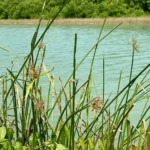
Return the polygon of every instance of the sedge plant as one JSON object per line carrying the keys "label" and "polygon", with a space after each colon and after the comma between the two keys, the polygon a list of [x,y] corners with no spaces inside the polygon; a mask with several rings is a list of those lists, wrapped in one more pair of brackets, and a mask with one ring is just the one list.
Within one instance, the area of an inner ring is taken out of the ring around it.
{"label": "sedge plant", "polygon": [[[31,42],[31,50],[26,57],[17,73],[13,71],[13,66],[0,78],[1,88],[1,94],[2,104],[0,110],[0,148],[3,150],[24,150],[28,149],[35,150],[87,150],[134,150],[132,149],[140,150],[144,149],[146,150],[150,149],[150,122],[148,114],[150,108],[148,105],[148,101],[150,97],[149,78],[150,68],[149,70],[150,64],[147,64],[136,76],[132,76],[134,57],[134,53],[137,48],[136,42],[134,40],[132,45],[133,49],[130,74],[129,79],[124,87],[120,89],[122,75],[122,71],[121,71],[115,96],[106,98],[105,91],[105,67],[105,57],[102,61],[103,65],[102,71],[103,69],[103,96],[97,95],[93,96],[91,88],[93,83],[92,72],[93,70],[95,57],[97,53],[99,44],[120,26],[122,23],[113,28],[110,32],[103,36],[102,35],[106,21],[105,19],[99,34],[98,39],[93,46],[77,64],[76,58],[78,35],[75,33],[74,43],[73,64],[72,71],[66,82],[62,82],[61,77],[57,79],[52,75],[53,69],[49,70],[46,66],[44,59],[47,48],[43,41],[45,35],[60,12],[68,1],[65,1],[59,11],[52,20],[49,20],[42,34],[38,37],[42,19],[40,19]],[[87,57],[88,55],[92,55],[91,65],[87,79],[82,83],[75,78],[79,68]],[[140,117],[136,125],[133,125],[129,117],[135,105],[135,104],[142,100],[145,104],[143,106],[143,110]],[[47,79],[48,86],[46,90],[41,83],[43,77]],[[57,90],[56,80],[60,83],[61,90]],[[53,116],[57,110],[57,117]],[[136,82],[140,77],[140,81]],[[111,111],[110,108],[114,108]]]}

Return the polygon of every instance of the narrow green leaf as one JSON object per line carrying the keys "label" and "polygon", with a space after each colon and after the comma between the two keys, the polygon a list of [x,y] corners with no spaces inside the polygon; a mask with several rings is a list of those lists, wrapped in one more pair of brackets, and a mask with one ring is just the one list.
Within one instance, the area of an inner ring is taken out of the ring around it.
{"label": "narrow green leaf", "polygon": [[150,122],[149,122],[147,130],[147,135],[146,133],[147,141],[147,149],[149,150],[150,148]]}
{"label": "narrow green leaf", "polygon": [[12,140],[14,133],[13,129],[9,127],[8,129],[7,127],[7,135],[10,141],[11,140]]}
{"label": "narrow green leaf", "polygon": [[74,150],[78,150],[76,141],[74,141]]}
{"label": "narrow green leaf", "polygon": [[90,149],[91,150],[95,150],[95,147],[93,142],[92,141],[91,137],[88,137],[88,141]]}
{"label": "narrow green leaf", "polygon": [[28,96],[30,91],[33,86],[34,81],[35,80],[31,81],[32,82],[28,85],[26,94],[25,98],[26,100]]}
{"label": "narrow green leaf", "polygon": [[86,150],[86,145],[83,138],[81,137],[80,136],[79,140],[82,150]]}
{"label": "narrow green leaf", "polygon": [[102,140],[99,139],[99,144],[101,149],[104,150],[105,150],[105,148]]}
{"label": "narrow green leaf", "polygon": [[53,132],[51,136],[51,140],[53,143],[56,142],[57,137],[55,132]]}
{"label": "narrow green leaf", "polygon": [[142,144],[143,132],[144,126],[143,121],[142,121],[140,129],[139,137],[138,144],[138,148],[136,149],[141,150]]}
{"label": "narrow green leaf", "polygon": [[5,48],[0,46],[0,50],[1,49],[11,54],[12,55],[13,55],[22,60],[24,60],[22,58],[13,52]]}
{"label": "narrow green leaf", "polygon": [[126,120],[127,126],[127,149],[130,149],[132,136],[131,131],[131,124],[129,120],[128,119]]}
{"label": "narrow green leaf", "polygon": [[70,132],[68,127],[67,126],[66,124],[64,128],[66,137],[69,141],[70,137]]}
{"label": "narrow green leaf", "polygon": [[37,37],[38,32],[36,30],[35,32],[32,39],[31,44],[31,50],[35,49],[34,48]]}
{"label": "narrow green leaf", "polygon": [[[53,79],[50,75],[50,74],[47,73],[47,75],[52,87],[54,88],[52,89],[55,89],[55,85]],[[43,67],[45,72],[49,72],[49,70],[47,69],[45,64],[43,62]]]}

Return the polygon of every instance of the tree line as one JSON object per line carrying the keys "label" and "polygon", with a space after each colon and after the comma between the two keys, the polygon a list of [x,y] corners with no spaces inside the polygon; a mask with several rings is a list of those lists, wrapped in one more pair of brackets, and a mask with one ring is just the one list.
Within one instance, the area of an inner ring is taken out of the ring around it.
{"label": "tree line", "polygon": [[[105,17],[109,16],[111,17],[132,16],[146,16],[150,14],[150,0],[70,0],[65,6],[63,10],[59,15],[60,18],[92,18]],[[28,19],[39,18],[40,15],[42,10],[44,0],[0,0],[0,19]],[[58,11],[62,5],[64,0],[47,0],[46,4],[44,9],[43,16],[45,19],[52,18]]]}

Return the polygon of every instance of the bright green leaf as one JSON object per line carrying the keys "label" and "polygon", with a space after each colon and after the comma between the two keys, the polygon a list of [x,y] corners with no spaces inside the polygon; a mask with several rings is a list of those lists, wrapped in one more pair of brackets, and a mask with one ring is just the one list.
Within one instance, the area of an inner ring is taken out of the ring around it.
{"label": "bright green leaf", "polygon": [[7,139],[1,138],[0,140],[0,144],[2,144],[8,141]]}
{"label": "bright green leaf", "polygon": [[14,149],[17,150],[23,150],[23,147],[21,143],[17,141],[17,142],[14,143]]}
{"label": "bright green leaf", "polygon": [[80,137],[79,140],[82,150],[86,150],[86,145],[82,137]]}
{"label": "bright green leaf", "polygon": [[7,127],[7,135],[10,140],[12,140],[14,132],[13,129],[9,127],[8,129]]}
{"label": "bright green leaf", "polygon": [[60,144],[57,144],[56,142],[56,150],[67,150],[67,149],[64,145]]}
{"label": "bright green leaf", "polygon": [[0,128],[0,139],[5,137],[6,135],[6,128],[7,127],[3,126],[1,127]]}
{"label": "bright green leaf", "polygon": [[150,148],[150,123],[149,121],[149,125],[148,125],[146,137],[147,137],[147,149],[149,150]]}
{"label": "bright green leaf", "polygon": [[31,90],[33,86],[34,80],[28,85],[27,90],[25,97],[26,100],[28,96],[30,91]]}
{"label": "bright green leaf", "polygon": [[102,140],[99,139],[99,144],[101,149],[104,150],[105,150],[104,145],[102,141]]}
{"label": "bright green leaf", "polygon": [[27,150],[29,149],[25,146],[23,146],[23,150]]}
{"label": "bright green leaf", "polygon": [[92,141],[91,137],[88,137],[88,141],[90,149],[91,150],[95,150],[95,147]]}
{"label": "bright green leaf", "polygon": [[[29,138],[29,143],[32,147],[34,143],[37,144],[39,137],[39,133],[32,133]],[[35,138],[34,140],[33,142],[33,138]]]}
{"label": "bright green leaf", "polygon": [[66,137],[69,141],[70,137],[70,132],[66,124],[64,128]]}

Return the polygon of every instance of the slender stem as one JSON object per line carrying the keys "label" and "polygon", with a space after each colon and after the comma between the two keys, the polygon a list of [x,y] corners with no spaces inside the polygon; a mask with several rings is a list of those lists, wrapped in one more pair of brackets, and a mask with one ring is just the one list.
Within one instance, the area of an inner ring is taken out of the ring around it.
{"label": "slender stem", "polygon": [[[73,99],[72,104],[72,114],[76,113],[75,112],[75,102],[76,88],[76,56],[77,42],[77,34],[75,34],[75,40],[74,47],[74,51],[73,66],[73,96],[72,101]],[[75,125],[74,127],[75,123],[75,118],[73,114],[72,119],[72,150],[74,150],[74,140],[75,136],[74,132],[76,131],[74,129]]]}
{"label": "slender stem", "polygon": [[150,62],[144,69],[143,68],[141,72],[139,72],[139,74],[130,81],[117,95],[107,104],[108,101],[106,101],[101,111],[97,116],[95,120],[89,125],[88,129],[88,133],[87,133],[85,138],[87,138],[88,135],[90,131],[93,127],[102,113],[113,103],[116,99],[117,98],[130,86],[132,86],[139,76],[146,70],[150,67]]}
{"label": "slender stem", "polygon": [[[103,104],[105,101],[105,59],[103,57]],[[102,125],[104,121],[104,117],[105,117],[103,112],[102,119]],[[102,139],[103,137],[104,131],[102,127]]]}

